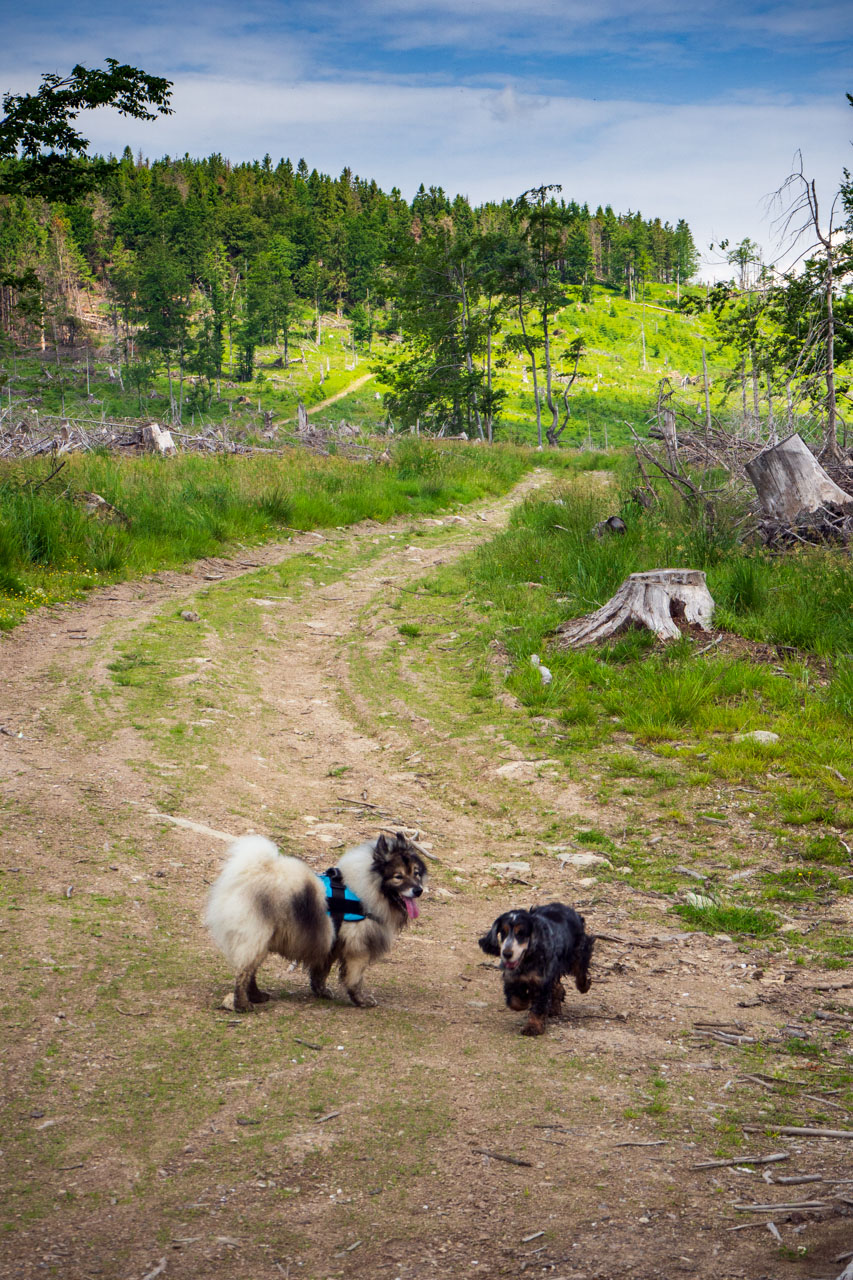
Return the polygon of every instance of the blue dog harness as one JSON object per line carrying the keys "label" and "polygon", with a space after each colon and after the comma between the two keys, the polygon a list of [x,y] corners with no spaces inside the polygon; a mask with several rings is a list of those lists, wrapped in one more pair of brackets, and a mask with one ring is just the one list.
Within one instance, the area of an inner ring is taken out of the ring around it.
{"label": "blue dog harness", "polygon": [[372,917],[355,894],[346,886],[339,868],[333,867],[318,877],[324,886],[327,909],[337,934],[341,924],[345,922],[358,922]]}

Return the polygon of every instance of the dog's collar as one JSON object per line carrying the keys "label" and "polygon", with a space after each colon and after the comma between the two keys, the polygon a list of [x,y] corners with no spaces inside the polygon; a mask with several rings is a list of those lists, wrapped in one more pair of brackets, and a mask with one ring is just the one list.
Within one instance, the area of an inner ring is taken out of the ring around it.
{"label": "dog's collar", "polygon": [[327,909],[337,933],[342,923],[358,922],[362,920],[375,918],[363,905],[360,900],[345,884],[342,873],[338,867],[332,867],[318,877],[324,885]]}

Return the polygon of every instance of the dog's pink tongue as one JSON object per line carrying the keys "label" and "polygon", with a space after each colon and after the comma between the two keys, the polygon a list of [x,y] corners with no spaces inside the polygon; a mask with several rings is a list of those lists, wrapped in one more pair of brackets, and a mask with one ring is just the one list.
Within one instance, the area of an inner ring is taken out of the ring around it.
{"label": "dog's pink tongue", "polygon": [[407,897],[403,899],[408,916],[411,920],[417,918],[419,914],[419,909],[415,899]]}

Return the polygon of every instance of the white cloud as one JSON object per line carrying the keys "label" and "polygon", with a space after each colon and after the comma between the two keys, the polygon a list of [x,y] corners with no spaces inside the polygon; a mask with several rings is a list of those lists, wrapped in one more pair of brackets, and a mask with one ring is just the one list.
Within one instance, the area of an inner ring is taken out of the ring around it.
{"label": "white cloud", "polygon": [[617,212],[635,211],[673,223],[683,216],[689,223],[700,251],[725,236],[733,243],[747,236],[764,244],[766,257],[773,257],[771,226],[763,201],[789,174],[796,149],[802,149],[805,168],[829,198],[836,191],[844,166],[851,164],[849,107],[835,100],[710,102],[686,106],[554,96],[536,98],[509,87],[498,93],[484,89],[300,81],[286,85],[187,76],[175,88],[175,116],[147,126],[97,112],[86,124],[96,149],[120,151],[126,142],[151,156],[220,153],[235,161],[284,156],[337,175],[345,166],[388,189],[396,184],[409,199],[421,182],[464,194],[474,202],[511,197],[542,182],[560,182],[566,199],[612,205]]}

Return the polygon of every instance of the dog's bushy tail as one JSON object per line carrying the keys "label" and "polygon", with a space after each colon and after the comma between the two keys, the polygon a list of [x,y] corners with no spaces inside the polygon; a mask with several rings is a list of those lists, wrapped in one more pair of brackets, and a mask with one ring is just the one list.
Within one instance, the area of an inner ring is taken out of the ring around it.
{"label": "dog's bushy tail", "polygon": [[595,940],[594,936],[584,934],[577,946],[574,953],[571,971],[578,989],[581,993],[585,993],[590,989],[591,983],[589,971]]}

